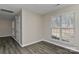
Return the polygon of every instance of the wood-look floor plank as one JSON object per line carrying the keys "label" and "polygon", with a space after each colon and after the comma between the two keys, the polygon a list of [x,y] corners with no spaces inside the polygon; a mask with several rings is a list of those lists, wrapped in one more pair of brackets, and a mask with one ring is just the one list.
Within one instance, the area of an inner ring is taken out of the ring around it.
{"label": "wood-look floor plank", "polygon": [[71,53],[71,50],[60,47],[53,44],[51,44],[47,42],[39,42],[25,47],[21,47],[13,38],[9,37],[1,37],[0,40],[0,54],[75,54],[79,53],[79,52],[76,52],[72,51]]}

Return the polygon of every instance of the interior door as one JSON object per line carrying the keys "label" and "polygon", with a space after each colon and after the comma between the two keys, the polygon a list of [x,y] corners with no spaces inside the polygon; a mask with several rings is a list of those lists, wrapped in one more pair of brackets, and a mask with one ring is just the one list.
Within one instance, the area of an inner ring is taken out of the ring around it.
{"label": "interior door", "polygon": [[12,35],[15,40],[15,17],[13,21],[12,19]]}
{"label": "interior door", "polygon": [[20,21],[20,19],[21,21],[20,16],[16,16],[16,40],[19,41],[17,42],[21,44],[21,26]]}

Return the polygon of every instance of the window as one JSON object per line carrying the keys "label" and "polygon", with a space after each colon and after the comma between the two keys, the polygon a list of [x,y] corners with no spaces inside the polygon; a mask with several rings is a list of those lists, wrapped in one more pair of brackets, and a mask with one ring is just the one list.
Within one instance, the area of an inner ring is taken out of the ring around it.
{"label": "window", "polygon": [[64,41],[69,41],[69,40],[74,38],[75,28],[75,20],[74,22],[75,18],[74,20],[74,14],[68,14],[60,16],[53,18],[52,19],[52,38],[60,40],[58,39],[60,39]]}

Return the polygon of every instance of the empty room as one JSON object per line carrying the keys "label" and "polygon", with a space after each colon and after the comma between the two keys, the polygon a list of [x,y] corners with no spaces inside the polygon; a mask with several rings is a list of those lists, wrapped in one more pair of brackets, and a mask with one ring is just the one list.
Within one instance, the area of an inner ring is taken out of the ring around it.
{"label": "empty room", "polygon": [[0,54],[78,54],[79,52],[79,6],[78,4],[74,5],[76,4],[0,4]]}

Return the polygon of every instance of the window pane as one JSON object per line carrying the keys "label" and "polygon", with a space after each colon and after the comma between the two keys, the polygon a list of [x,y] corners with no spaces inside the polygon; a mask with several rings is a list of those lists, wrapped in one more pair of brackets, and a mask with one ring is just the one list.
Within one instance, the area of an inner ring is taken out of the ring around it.
{"label": "window pane", "polygon": [[57,18],[53,18],[52,21],[52,38],[59,39],[60,37],[60,17],[55,17]]}
{"label": "window pane", "polygon": [[55,28],[60,28],[60,17],[55,17],[57,18],[53,18],[52,21],[52,27]]}
{"label": "window pane", "polygon": [[61,26],[62,32],[62,39],[67,40],[75,38],[74,37],[74,18],[73,14],[69,15],[66,15],[62,16],[62,20],[61,24],[62,22],[62,28]]}

